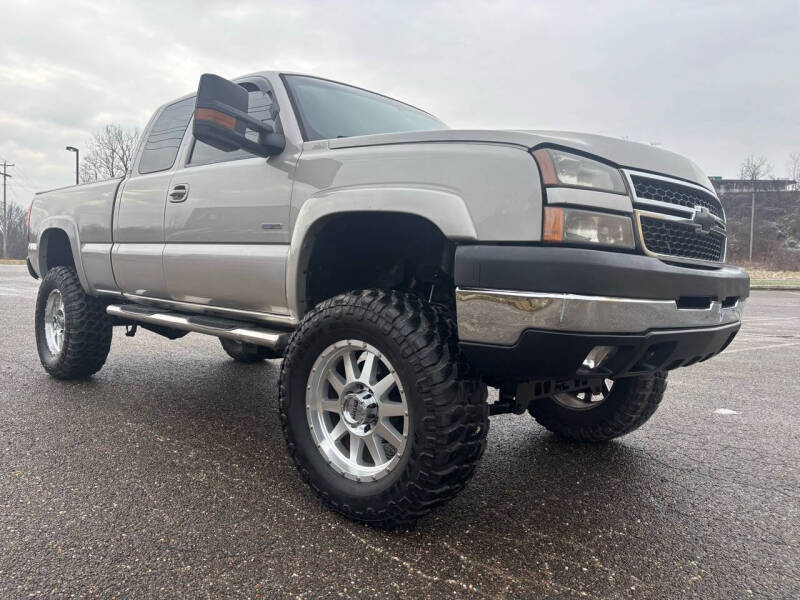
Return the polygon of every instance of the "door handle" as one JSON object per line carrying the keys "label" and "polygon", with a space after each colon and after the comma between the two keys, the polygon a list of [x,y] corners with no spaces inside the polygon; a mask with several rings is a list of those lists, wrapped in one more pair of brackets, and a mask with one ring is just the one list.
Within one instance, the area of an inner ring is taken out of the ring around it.
{"label": "door handle", "polygon": [[185,201],[188,196],[189,190],[188,184],[175,184],[171,189],[168,194],[170,202],[181,202]]}

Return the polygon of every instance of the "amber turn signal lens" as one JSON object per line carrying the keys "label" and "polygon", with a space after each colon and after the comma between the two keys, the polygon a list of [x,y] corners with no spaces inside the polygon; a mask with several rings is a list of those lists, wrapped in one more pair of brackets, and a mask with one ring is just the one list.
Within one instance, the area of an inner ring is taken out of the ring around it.
{"label": "amber turn signal lens", "polygon": [[559,183],[550,153],[545,149],[540,149],[533,152],[533,155],[541,171],[542,181],[545,185],[558,185]]}
{"label": "amber turn signal lens", "polygon": [[564,235],[564,212],[563,208],[557,207],[547,207],[544,211],[544,218],[543,241],[558,242],[563,241]]}
{"label": "amber turn signal lens", "polygon": [[236,121],[235,117],[230,116],[216,110],[204,108],[198,108],[195,115],[195,119],[200,120],[212,121],[224,127],[231,129],[235,129],[236,125]]}

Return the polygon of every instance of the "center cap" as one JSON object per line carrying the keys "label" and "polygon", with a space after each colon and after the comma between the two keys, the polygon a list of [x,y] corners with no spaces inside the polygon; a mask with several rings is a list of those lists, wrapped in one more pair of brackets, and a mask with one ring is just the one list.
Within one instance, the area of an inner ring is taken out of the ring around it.
{"label": "center cap", "polygon": [[369,389],[363,387],[345,393],[342,397],[341,404],[341,415],[346,425],[357,434],[364,434],[368,432],[377,421],[378,411],[378,403]]}

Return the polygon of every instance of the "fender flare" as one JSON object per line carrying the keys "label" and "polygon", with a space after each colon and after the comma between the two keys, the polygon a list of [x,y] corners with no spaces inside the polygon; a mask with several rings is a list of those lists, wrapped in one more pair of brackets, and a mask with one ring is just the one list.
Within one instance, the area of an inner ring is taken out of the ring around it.
{"label": "fender flare", "polygon": [[313,240],[320,226],[330,217],[350,212],[377,212],[410,214],[428,220],[440,230],[446,238],[453,240],[478,240],[477,232],[464,200],[450,190],[431,187],[385,186],[357,186],[325,190],[313,195],[302,204],[294,224],[287,259],[286,284],[287,306],[294,321],[298,322],[309,308],[306,304],[304,276],[313,246]]}
{"label": "fender flare", "polygon": [[47,251],[46,244],[43,243],[47,233],[53,230],[61,230],[67,235],[77,274],[82,287],[87,294],[91,292],[82,262],[80,241],[77,224],[70,217],[60,216],[52,216],[46,218],[41,222],[37,242],[37,269],[43,278],[46,271],[44,259]]}

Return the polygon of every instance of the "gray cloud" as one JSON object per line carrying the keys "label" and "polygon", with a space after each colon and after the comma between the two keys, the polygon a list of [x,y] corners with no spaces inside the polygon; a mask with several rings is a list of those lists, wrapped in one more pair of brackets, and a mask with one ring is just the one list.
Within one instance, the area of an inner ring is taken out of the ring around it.
{"label": "gray cloud", "polygon": [[231,76],[272,68],[309,72],[374,89],[430,110],[455,127],[539,128],[589,131],[660,144],[694,158],[708,173],[733,176],[746,153],[764,154],[775,164],[775,175],[783,175],[787,154],[800,150],[800,78],[796,69],[800,48],[800,4],[796,1],[746,2],[385,2],[224,3],[214,2],[5,2],[0,30],[0,156],[18,164],[20,177],[13,179],[16,199],[26,203],[32,190],[68,184],[72,179],[72,156],[64,152],[64,145],[81,145],[106,121],[142,127],[158,105],[193,89],[202,71]]}

